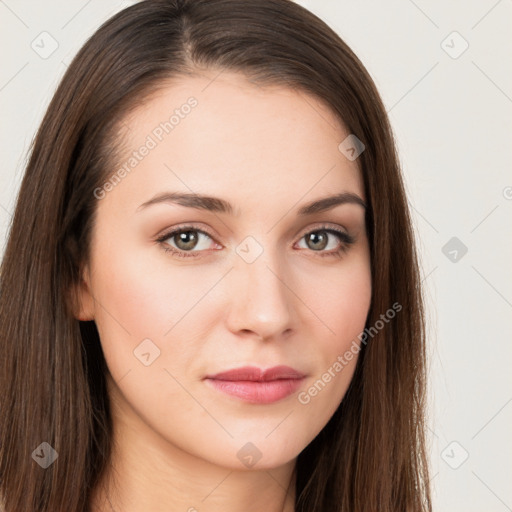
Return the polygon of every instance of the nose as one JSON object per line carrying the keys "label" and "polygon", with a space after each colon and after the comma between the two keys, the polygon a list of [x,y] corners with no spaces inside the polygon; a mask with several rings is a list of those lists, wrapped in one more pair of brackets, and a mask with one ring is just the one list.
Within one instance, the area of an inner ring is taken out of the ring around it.
{"label": "nose", "polygon": [[294,295],[291,287],[283,273],[278,271],[277,258],[266,258],[264,252],[257,260],[250,263],[237,256],[233,270],[229,274],[229,280],[226,284],[229,290],[229,311],[227,317],[228,328],[235,334],[253,334],[264,340],[277,339],[290,334],[294,326]]}

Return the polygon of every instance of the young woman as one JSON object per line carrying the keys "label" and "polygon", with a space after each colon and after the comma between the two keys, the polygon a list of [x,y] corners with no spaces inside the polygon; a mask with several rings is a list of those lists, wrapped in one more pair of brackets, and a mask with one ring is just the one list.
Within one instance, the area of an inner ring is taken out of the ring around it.
{"label": "young woman", "polygon": [[423,308],[414,238],[392,134],[383,104],[367,71],[345,43],[317,17],[289,0],[145,0],[115,15],[90,38],[70,65],[38,131],[21,187],[2,265],[0,305],[1,337],[0,493],[5,511],[143,512],[147,511],[420,512],[431,510],[425,438],[425,342]]}

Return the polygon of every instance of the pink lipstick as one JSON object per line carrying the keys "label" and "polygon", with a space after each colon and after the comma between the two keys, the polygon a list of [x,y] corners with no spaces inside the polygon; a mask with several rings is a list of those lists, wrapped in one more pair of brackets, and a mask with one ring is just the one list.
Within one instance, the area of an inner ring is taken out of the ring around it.
{"label": "pink lipstick", "polygon": [[287,366],[278,366],[265,370],[255,367],[248,367],[250,366],[230,370],[207,376],[205,380],[216,389],[229,395],[234,396],[250,403],[267,404],[281,400],[293,393],[300,387],[305,375]]}

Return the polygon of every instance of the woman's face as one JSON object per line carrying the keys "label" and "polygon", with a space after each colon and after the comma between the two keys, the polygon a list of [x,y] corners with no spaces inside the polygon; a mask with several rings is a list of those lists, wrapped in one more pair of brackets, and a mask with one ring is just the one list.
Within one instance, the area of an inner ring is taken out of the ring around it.
{"label": "woman's face", "polygon": [[[225,71],[175,81],[126,117],[122,125],[123,156],[109,171],[109,181],[95,191],[97,214],[92,236],[91,257],[84,274],[80,319],[93,318],[98,328],[106,361],[113,379],[109,383],[114,417],[136,429],[140,440],[158,444],[160,450],[184,453],[230,468],[272,468],[291,461],[315,438],[337,409],[349,385],[357,360],[356,339],[364,327],[371,299],[370,261],[364,207],[356,202],[328,203],[302,211],[310,203],[343,193],[366,199],[358,163],[347,158],[337,147],[349,135],[331,111],[313,97],[282,87],[259,87],[237,74]],[[216,374],[249,366],[256,370],[210,379]],[[282,368],[258,377],[258,372],[280,366],[290,367],[295,373]],[[356,355],[349,361],[343,354],[351,349]]]}

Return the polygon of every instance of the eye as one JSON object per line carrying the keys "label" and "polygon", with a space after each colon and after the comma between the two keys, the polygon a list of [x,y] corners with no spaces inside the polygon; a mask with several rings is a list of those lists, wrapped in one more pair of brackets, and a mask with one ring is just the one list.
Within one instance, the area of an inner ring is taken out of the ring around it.
{"label": "eye", "polygon": [[[200,253],[212,248],[212,241],[216,247],[217,250],[223,247],[213,241],[213,236],[205,230],[192,226],[181,226],[165,233],[155,240],[167,251],[180,258],[193,257],[197,257]],[[348,250],[349,246],[355,242],[355,238],[347,233],[338,229],[327,226],[322,226],[314,230],[307,232],[300,238],[299,245],[301,249],[308,249],[312,252],[324,257],[332,256],[339,257]],[[305,240],[306,246],[300,244],[301,240]]]}
{"label": "eye", "polygon": [[212,237],[209,233],[193,226],[184,226],[166,233],[157,239],[156,241],[160,243],[165,251],[172,253],[179,257],[193,257],[197,255],[193,253],[201,252],[210,248]]}
{"label": "eye", "polygon": [[303,236],[300,241],[305,240],[306,247],[302,246],[301,248],[310,249],[314,252],[318,252],[320,256],[340,256],[347,251],[351,244],[355,243],[355,238],[343,231],[331,227],[323,226],[319,228],[312,231],[310,231]]}

